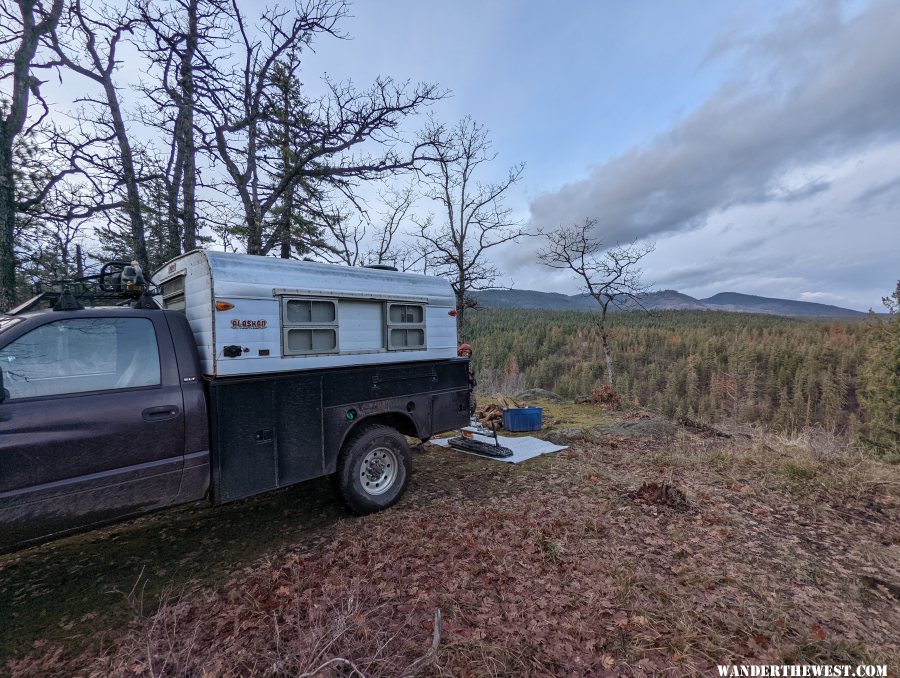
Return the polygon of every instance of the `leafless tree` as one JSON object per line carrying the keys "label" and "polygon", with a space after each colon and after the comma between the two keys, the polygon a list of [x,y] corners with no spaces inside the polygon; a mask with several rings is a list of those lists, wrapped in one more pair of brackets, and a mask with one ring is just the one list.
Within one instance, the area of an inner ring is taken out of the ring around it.
{"label": "leafless tree", "polygon": [[169,257],[197,248],[200,230],[197,191],[199,174],[196,126],[199,122],[196,112],[198,96],[217,82],[220,61],[224,59],[223,49],[232,37],[228,0],[175,0],[162,4],[154,0],[140,0],[138,6],[142,31],[141,50],[154,68],[140,87],[147,100],[140,113],[144,122],[160,130],[168,139],[169,153],[161,176],[166,185],[168,252]]}
{"label": "leafless tree", "polygon": [[364,256],[366,265],[394,265],[407,271],[410,248],[404,244],[397,244],[396,237],[408,215],[416,197],[412,187],[408,186],[402,188],[396,188],[380,195],[383,207],[379,212],[379,224],[373,224],[373,236],[371,240],[373,244]]}
{"label": "leafless tree", "polygon": [[[426,139],[407,147],[399,136],[400,122],[445,95],[435,85],[423,84],[410,88],[408,84],[382,78],[362,92],[350,84],[325,80],[327,94],[317,99],[304,96],[298,77],[301,55],[316,35],[337,36],[337,23],[347,14],[347,5],[341,0],[303,0],[293,11],[267,10],[261,18],[259,30],[253,33],[235,1],[231,6],[242,62],[229,81],[211,93],[203,108],[213,131],[206,144],[208,150],[225,168],[232,188],[244,210],[244,243],[248,253],[266,254],[285,237],[270,217],[273,209],[287,197],[291,204],[280,206],[292,212],[324,199],[329,190],[352,194],[354,182],[373,179],[415,168],[428,158],[429,143]],[[284,100],[285,89],[271,86],[277,77],[290,85],[289,115]],[[266,153],[266,137],[281,139],[281,146],[271,146],[274,152]]]}
{"label": "leafless tree", "polygon": [[51,31],[51,43],[57,58],[57,64],[94,82],[103,91],[100,99],[88,94],[81,101],[97,108],[98,118],[86,122],[94,128],[89,132],[113,143],[118,151],[112,158],[94,154],[90,159],[98,171],[104,171],[113,176],[113,183],[123,186],[125,195],[122,203],[128,218],[133,256],[147,269],[148,263],[139,183],[146,178],[139,174],[135,158],[136,154],[129,136],[114,76],[118,64],[117,49],[123,39],[133,33],[138,20],[127,7],[121,9],[106,5],[95,7],[82,6],[81,0],[72,0],[55,30]]}
{"label": "leafless tree", "polygon": [[638,265],[643,258],[655,249],[655,244],[632,244],[625,246],[606,247],[601,240],[593,235],[597,228],[597,220],[588,218],[578,225],[560,228],[544,235],[549,243],[537,253],[540,261],[545,265],[554,268],[571,270],[580,280],[585,290],[599,305],[598,327],[607,369],[607,383],[615,389],[615,374],[607,316],[610,307],[641,306],[641,296],[649,291],[650,285],[643,283],[643,273]]}
{"label": "leafless tree", "polygon": [[[15,303],[17,240],[35,236],[41,263],[59,255],[68,262],[71,234],[94,231],[103,251],[127,254],[147,265],[201,244],[201,223],[217,232],[226,246],[262,255],[280,249],[282,257],[334,251],[324,236],[330,232],[344,233],[344,253],[358,264],[393,263],[404,268],[415,264],[416,254],[396,237],[412,203],[411,193],[396,196],[374,220],[360,206],[359,183],[419,170],[436,157],[434,136],[409,137],[403,128],[407,120],[447,94],[430,83],[412,84],[381,77],[366,89],[325,78],[323,95],[311,95],[300,79],[300,65],[317,35],[339,36],[336,25],[348,13],[345,0],[301,0],[245,18],[238,0],[15,0],[0,5],[6,28],[0,27],[0,79],[12,81],[13,101],[0,103],[0,198],[6,201],[0,244],[0,307]],[[79,80],[86,85],[66,123],[52,116],[40,96],[40,69],[50,70],[63,81]],[[139,101],[129,101],[119,68],[135,46],[143,60]],[[29,146],[23,138],[39,133],[33,173],[14,154]],[[356,223],[334,205],[352,205],[364,220]],[[217,216],[201,222],[203,213]],[[33,116],[28,125],[29,97]]]}
{"label": "leafless tree", "polygon": [[[0,19],[5,27],[0,34],[0,80],[11,80],[9,102],[0,101],[0,206],[2,223],[0,227],[0,309],[13,307],[16,301],[16,272],[15,239],[17,215],[24,207],[17,186],[17,169],[15,165],[16,144],[27,131],[26,127],[32,95],[40,102],[42,113],[29,129],[34,128],[46,115],[48,110],[40,95],[41,82],[33,73],[34,62],[40,42],[54,30],[60,19],[63,8],[63,0],[55,0],[48,6],[38,0],[18,0],[14,3],[0,3]],[[42,190],[31,196],[27,200],[34,205],[42,199]],[[52,179],[44,184],[46,188],[59,179]]]}
{"label": "leafless tree", "polygon": [[471,306],[470,291],[491,286],[496,280],[499,271],[486,255],[493,248],[516,239],[526,234],[521,224],[513,217],[512,210],[503,204],[507,192],[522,176],[524,164],[512,166],[501,181],[483,183],[477,177],[495,157],[485,127],[466,117],[450,130],[436,129],[430,132],[437,158],[423,173],[422,181],[427,195],[439,205],[439,215],[417,220],[417,233],[429,270],[449,279],[454,289],[458,324],[462,328],[466,309]]}
{"label": "leafless tree", "polygon": [[376,219],[371,219],[368,210],[357,209],[355,215],[348,209],[339,214],[337,218],[326,220],[326,229],[330,236],[330,252],[324,256],[350,266],[373,265],[390,265],[405,271],[415,267],[416,261],[413,248],[406,242],[397,242],[397,235],[406,220],[416,197],[412,186],[387,188],[379,193],[379,205]]}

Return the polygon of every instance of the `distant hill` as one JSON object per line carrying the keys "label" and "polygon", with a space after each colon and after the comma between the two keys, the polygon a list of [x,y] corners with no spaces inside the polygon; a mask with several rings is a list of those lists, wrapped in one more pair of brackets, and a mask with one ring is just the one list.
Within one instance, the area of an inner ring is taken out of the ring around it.
{"label": "distant hill", "polygon": [[[862,312],[825,304],[763,297],[731,292],[724,292],[705,299],[697,299],[674,290],[663,290],[645,295],[640,302],[643,307],[652,310],[701,310],[768,314],[801,317],[840,317],[849,318],[866,316]],[[596,310],[596,302],[586,294],[570,295],[529,290],[505,289],[492,289],[471,293],[479,306],[489,308],[511,308],[586,311]],[[626,307],[637,309],[637,305]]]}
{"label": "distant hill", "polygon": [[577,295],[569,296],[564,294],[512,289],[489,289],[472,293],[472,297],[476,300],[479,306],[493,308],[514,308],[537,309],[572,310],[584,311],[592,309],[592,305],[597,305],[591,298],[584,295]]}
{"label": "distant hill", "polygon": [[700,300],[704,303],[722,310],[732,310],[740,312],[755,312],[779,315],[800,316],[854,317],[867,315],[862,312],[825,304],[763,297],[731,292],[723,292],[706,299]]}

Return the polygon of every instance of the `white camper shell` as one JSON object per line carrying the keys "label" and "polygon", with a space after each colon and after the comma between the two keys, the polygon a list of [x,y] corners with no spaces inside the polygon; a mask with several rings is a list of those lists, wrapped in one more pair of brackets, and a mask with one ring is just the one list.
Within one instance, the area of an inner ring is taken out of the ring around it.
{"label": "white camper shell", "polygon": [[184,312],[197,342],[203,373],[210,377],[271,373],[324,368],[447,359],[456,357],[455,298],[450,283],[440,278],[372,268],[360,268],[242,254],[196,250],[172,260],[154,274],[152,280],[160,289],[163,307]]}

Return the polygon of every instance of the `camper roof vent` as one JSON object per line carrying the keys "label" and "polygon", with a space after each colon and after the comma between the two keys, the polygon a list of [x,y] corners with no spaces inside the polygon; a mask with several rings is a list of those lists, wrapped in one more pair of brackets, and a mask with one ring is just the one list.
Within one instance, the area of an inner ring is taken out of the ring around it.
{"label": "camper roof vent", "polygon": [[397,272],[398,268],[394,266],[382,264],[374,264],[365,266],[365,268],[380,270],[390,271]]}

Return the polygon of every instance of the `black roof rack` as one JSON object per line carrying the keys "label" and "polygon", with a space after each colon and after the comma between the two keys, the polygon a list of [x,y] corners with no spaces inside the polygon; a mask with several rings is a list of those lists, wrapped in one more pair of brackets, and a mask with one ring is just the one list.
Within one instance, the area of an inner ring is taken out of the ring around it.
{"label": "black roof rack", "polygon": [[146,279],[140,266],[135,262],[114,261],[103,264],[98,274],[73,278],[39,281],[34,285],[35,296],[6,313],[12,316],[45,306],[57,311],[79,310],[89,306],[131,306],[144,309],[155,309],[160,308],[153,299],[154,295],[159,293],[158,289]]}

